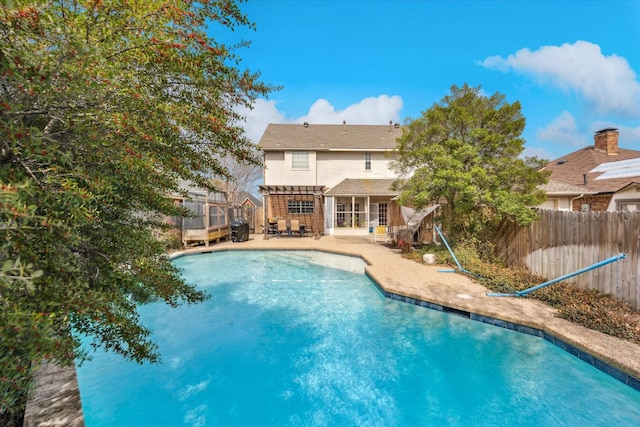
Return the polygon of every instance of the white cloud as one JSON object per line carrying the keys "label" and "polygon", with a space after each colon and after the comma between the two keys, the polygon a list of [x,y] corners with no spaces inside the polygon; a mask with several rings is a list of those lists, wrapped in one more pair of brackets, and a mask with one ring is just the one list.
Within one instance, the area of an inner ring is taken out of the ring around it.
{"label": "white cloud", "polygon": [[390,121],[399,122],[400,112],[403,106],[403,102],[401,97],[397,96],[380,95],[380,96],[366,98],[355,104],[349,106],[343,110],[338,110],[325,99],[318,99],[310,108],[307,115],[300,117],[297,121],[319,124],[340,124],[345,120],[350,124],[386,124]]}
{"label": "white cloud", "polygon": [[521,155],[521,157],[537,157],[543,159],[551,159],[552,157],[548,151],[543,148],[531,147],[525,147]]}
{"label": "white cloud", "polygon": [[320,98],[311,105],[306,115],[296,118],[286,118],[285,114],[277,109],[276,101],[269,101],[262,99],[257,99],[252,110],[239,107],[238,112],[247,118],[244,124],[245,134],[257,144],[269,123],[300,123],[307,122],[315,124],[340,124],[345,120],[350,124],[386,124],[390,121],[399,122],[403,104],[402,97],[396,96],[381,95],[377,97],[369,97],[349,106],[343,110],[337,110],[328,100]]}
{"label": "white cloud", "polygon": [[184,417],[184,423],[189,425],[192,427],[203,427],[207,424],[206,419],[206,415],[208,411],[207,405],[201,404],[194,408],[187,411]]}
{"label": "white cloud", "polygon": [[188,385],[180,392],[179,396],[179,400],[185,400],[196,394],[206,390],[208,385],[210,381],[206,380],[194,385]]}
{"label": "white cloud", "polygon": [[588,137],[580,133],[573,117],[569,112],[563,111],[561,115],[557,117],[545,128],[538,131],[537,136],[540,139],[554,142],[559,144],[572,146],[573,147],[581,147],[589,144]]}
{"label": "white cloud", "polygon": [[619,132],[619,145],[624,148],[627,148],[636,150],[640,150],[640,127],[636,127],[634,128],[622,126],[618,126],[617,128]]}
{"label": "white cloud", "polygon": [[491,56],[480,63],[483,67],[496,69],[506,72],[510,70],[536,76],[542,81],[548,81],[564,89],[570,89],[580,94],[589,105],[593,106],[598,114],[612,113],[630,117],[640,115],[640,83],[637,76],[625,58],[615,55],[604,56],[598,45],[585,41],[578,41],[573,44],[566,43],[560,46],[544,46],[537,50],[522,49],[506,58]]}
{"label": "white cloud", "polygon": [[249,139],[255,143],[259,142],[266,128],[269,123],[287,123],[284,114],[277,109],[275,101],[270,101],[263,99],[256,99],[253,105],[253,109],[249,109],[244,107],[239,107],[237,110],[240,114],[246,118],[246,123],[242,124],[245,130],[245,134]]}

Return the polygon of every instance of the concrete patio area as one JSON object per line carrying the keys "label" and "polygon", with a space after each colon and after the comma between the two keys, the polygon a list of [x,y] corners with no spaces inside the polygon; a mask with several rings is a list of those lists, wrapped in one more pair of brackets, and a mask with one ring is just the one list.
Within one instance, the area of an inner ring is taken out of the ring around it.
{"label": "concrete patio area", "polygon": [[[436,306],[444,307],[448,311],[469,313],[471,318],[484,317],[496,320],[496,324],[511,323],[542,332],[549,341],[560,340],[561,347],[568,343],[570,352],[605,371],[610,367],[615,369],[612,375],[635,388],[640,390],[640,346],[627,341],[603,334],[555,317],[555,309],[533,299],[505,297],[488,297],[486,288],[460,273],[448,273],[438,271],[449,266],[425,265],[402,257],[399,250],[391,249],[373,241],[373,237],[342,237],[324,236],[317,240],[311,237],[290,237],[264,239],[263,235],[251,235],[247,242],[225,242],[207,247],[197,247],[178,252],[173,255],[226,250],[318,250],[360,256],[369,264],[365,271],[384,292],[418,301],[425,301]],[[28,405],[25,426],[82,426],[77,382],[68,380],[69,369],[61,371],[59,384],[52,380],[51,371],[46,370],[38,381],[51,392],[46,393],[40,389]]]}

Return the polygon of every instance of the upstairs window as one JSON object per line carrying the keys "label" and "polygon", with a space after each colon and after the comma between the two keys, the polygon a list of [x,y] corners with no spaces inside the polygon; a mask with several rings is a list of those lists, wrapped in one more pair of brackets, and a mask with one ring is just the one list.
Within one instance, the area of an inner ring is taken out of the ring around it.
{"label": "upstairs window", "polygon": [[309,169],[309,151],[292,151],[292,163],[291,165],[292,169]]}
{"label": "upstairs window", "polygon": [[371,153],[366,153],[364,154],[365,164],[365,170],[370,171],[371,169]]}

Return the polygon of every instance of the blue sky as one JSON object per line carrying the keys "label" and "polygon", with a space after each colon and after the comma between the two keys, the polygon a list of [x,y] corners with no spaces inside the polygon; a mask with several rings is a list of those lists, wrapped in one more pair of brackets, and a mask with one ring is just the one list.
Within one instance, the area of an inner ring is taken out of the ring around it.
{"label": "blue sky", "polygon": [[640,150],[640,0],[614,1],[375,1],[253,0],[240,7],[257,26],[256,31],[241,30],[216,38],[227,41],[243,39],[251,41],[251,47],[239,50],[241,66],[262,73],[262,81],[283,87],[265,99],[257,100],[253,111],[245,111],[247,135],[257,142],[268,123],[313,123],[386,124],[415,118],[449,93],[452,85],[480,85],[485,94],[502,93],[508,102],[520,101],[527,125],[523,135],[527,142],[524,154],[554,159],[593,143],[593,132],[606,127],[619,128],[620,147]]}

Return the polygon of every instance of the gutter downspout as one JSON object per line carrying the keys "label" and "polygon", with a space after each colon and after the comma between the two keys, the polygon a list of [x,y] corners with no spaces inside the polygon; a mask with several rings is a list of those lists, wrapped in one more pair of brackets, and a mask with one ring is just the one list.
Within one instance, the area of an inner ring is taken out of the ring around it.
{"label": "gutter downspout", "polygon": [[570,210],[573,211],[573,201],[574,201],[583,197],[584,197],[584,193],[582,193],[578,196],[570,199]]}

